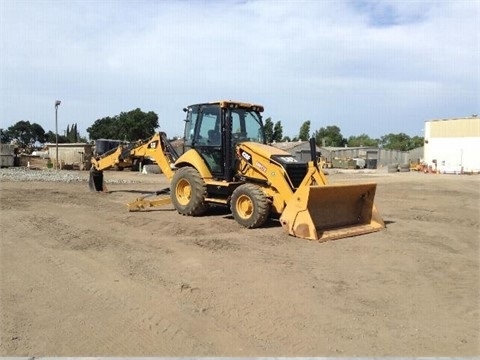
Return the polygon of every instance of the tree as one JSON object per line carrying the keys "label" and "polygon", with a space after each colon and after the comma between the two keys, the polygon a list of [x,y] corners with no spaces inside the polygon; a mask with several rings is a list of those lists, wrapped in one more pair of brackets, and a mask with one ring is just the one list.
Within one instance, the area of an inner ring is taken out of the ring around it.
{"label": "tree", "polygon": [[21,120],[16,123],[8,128],[2,135],[2,140],[4,139],[8,141],[16,140],[21,147],[31,147],[37,142],[41,143],[45,142],[45,131],[40,125],[36,123],[32,123],[32,124],[28,121]]}
{"label": "tree", "polygon": [[128,141],[134,141],[138,140],[145,139],[151,136],[155,133],[155,129],[159,127],[158,120],[158,115],[151,111],[147,113],[143,112],[138,108],[127,113],[120,113],[120,122],[122,123],[125,135],[125,139]]}
{"label": "tree", "polygon": [[415,136],[411,138],[410,150],[411,149],[413,149],[418,148],[424,146],[424,138],[419,136]]}
{"label": "tree", "polygon": [[104,138],[107,139],[118,139],[119,128],[119,124],[117,124],[117,119],[114,117],[107,117],[96,120],[93,125],[86,129],[89,134],[89,138],[93,140]]}
{"label": "tree", "polygon": [[280,142],[282,141],[283,135],[283,127],[281,123],[281,121],[279,121],[275,123],[273,130],[273,137],[272,135],[273,141]]}
{"label": "tree", "polygon": [[314,136],[316,140],[316,144],[320,146],[324,146],[343,147],[347,143],[347,139],[342,136],[341,131],[339,127],[334,125],[335,126],[329,126],[323,127],[316,131],[315,130]]}
{"label": "tree", "polygon": [[310,120],[306,121],[301,125],[298,138],[302,141],[308,141],[310,136]]}
{"label": "tree", "polygon": [[87,128],[90,139],[94,140],[103,138],[110,139],[116,139],[128,141],[134,141],[147,138],[153,135],[158,127],[158,115],[151,111],[147,113],[138,108],[128,112],[123,112],[113,117],[106,117],[101,119],[97,119],[91,127]]}
{"label": "tree", "polygon": [[2,128],[0,128],[0,143],[8,143],[12,140],[9,137],[9,136],[6,131]]}
{"label": "tree", "polygon": [[362,134],[358,136],[351,136],[348,138],[348,142],[347,142],[349,147],[359,147],[363,146],[368,147],[377,147],[379,143],[380,139],[374,139],[370,138],[367,134]]}
{"label": "tree", "polygon": [[265,121],[264,128],[266,142],[269,143],[273,142],[274,131],[273,129],[274,125],[273,122],[269,116]]}
{"label": "tree", "polygon": [[[51,131],[48,131],[45,136],[45,141],[53,144],[56,143],[57,138],[55,133]],[[69,142],[66,136],[59,134],[58,135],[58,142],[59,144],[63,143],[67,143]]]}
{"label": "tree", "polygon": [[77,129],[77,123],[73,124],[71,125],[73,126],[67,126],[66,135],[65,134],[66,141],[64,142],[72,143],[83,142],[87,142],[87,140],[85,138],[81,137]]}
{"label": "tree", "polygon": [[419,145],[419,143],[421,147],[423,144],[423,140],[419,142],[420,137],[416,137],[415,142],[411,137],[404,133],[395,134],[391,133],[381,137],[380,141],[380,145],[387,149],[405,151],[411,150]]}
{"label": "tree", "polygon": [[70,127],[68,124],[67,127],[66,133],[65,135],[69,143],[73,143],[77,142],[78,136],[78,134],[76,130],[76,124],[74,124]]}
{"label": "tree", "polygon": [[77,130],[77,123],[73,124],[70,132],[67,136],[70,142],[78,142],[79,136],[79,134]]}

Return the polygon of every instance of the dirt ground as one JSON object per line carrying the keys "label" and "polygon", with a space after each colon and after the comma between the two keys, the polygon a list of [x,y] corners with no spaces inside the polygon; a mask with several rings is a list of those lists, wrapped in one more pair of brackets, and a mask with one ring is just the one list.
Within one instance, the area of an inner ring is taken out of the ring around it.
{"label": "dirt ground", "polygon": [[140,195],[141,191],[158,190],[168,184],[162,175],[131,173],[106,172],[106,178],[130,177],[139,184],[109,184],[110,193],[90,193],[86,183],[0,182],[1,218],[0,275],[0,356],[469,356],[480,355],[479,268],[480,176],[379,172],[329,175],[330,182],[378,182],[376,204],[387,225],[386,231],[323,243],[297,239],[284,234],[279,224],[273,220],[263,229],[248,230],[237,224],[227,212],[217,209],[202,218],[182,217],[170,206],[156,211],[129,213],[125,204]]}

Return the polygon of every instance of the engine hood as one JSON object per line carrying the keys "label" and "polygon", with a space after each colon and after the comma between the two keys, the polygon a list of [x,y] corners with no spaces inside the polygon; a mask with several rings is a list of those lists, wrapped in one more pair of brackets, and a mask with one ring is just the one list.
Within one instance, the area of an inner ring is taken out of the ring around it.
{"label": "engine hood", "polygon": [[[238,147],[240,151],[246,151],[250,155],[256,154],[264,158],[272,159],[272,156],[289,157],[293,157],[291,154],[283,150],[270,145],[262,144],[254,142],[244,142],[240,144],[239,143]],[[239,154],[242,155],[242,153]]]}

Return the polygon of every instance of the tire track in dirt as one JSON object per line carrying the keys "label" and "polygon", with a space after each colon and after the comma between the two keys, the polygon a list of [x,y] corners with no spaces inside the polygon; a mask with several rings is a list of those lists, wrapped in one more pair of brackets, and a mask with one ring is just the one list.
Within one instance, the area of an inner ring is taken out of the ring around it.
{"label": "tire track in dirt", "polygon": [[[292,271],[298,275],[298,270],[303,268],[305,259],[301,254],[293,254],[285,249],[302,240],[294,239],[290,244],[287,240],[282,248],[275,247],[268,237],[255,238],[255,242],[248,238],[242,241],[236,238],[230,239],[225,237],[223,244],[219,244],[216,237],[202,236],[183,237],[181,242],[191,247],[199,246],[202,251],[210,253],[214,257],[213,261],[221,272],[228,271],[228,275],[224,275],[223,279],[228,278],[232,279],[249,277],[251,296],[247,294],[236,294],[237,290],[235,284],[228,286],[220,292],[227,295],[222,304],[213,309],[217,317],[224,319],[225,325],[238,333],[254,338],[261,348],[263,353],[271,354],[277,348],[279,343],[288,344],[281,355],[310,355],[315,354],[314,347],[305,344],[305,337],[294,330],[306,331],[304,329],[312,324],[303,324],[296,319],[297,315],[295,310],[302,307],[302,296],[309,298],[313,295],[307,291],[308,286],[295,284],[292,278],[289,296],[296,297],[295,305],[282,299],[282,294],[285,287],[263,282],[261,274],[254,269],[259,268],[268,269],[270,279],[279,277],[288,282]],[[193,292],[189,297],[195,297],[199,303],[208,303],[208,297],[200,292]],[[230,250],[233,256],[228,264],[222,261],[222,257],[214,255]],[[212,283],[221,283],[222,279],[212,278]],[[304,288],[297,295],[290,294],[295,292],[297,288]],[[230,306],[233,298],[237,299],[234,307]],[[242,232],[253,234],[250,230],[243,229]],[[240,251],[241,259],[233,254]],[[248,262],[250,269],[245,269],[244,264]],[[318,341],[316,347],[323,346]],[[281,229],[272,229],[272,231],[281,231]],[[299,260],[294,263],[291,258]],[[270,246],[265,248],[265,243]]]}
{"label": "tire track in dirt", "polygon": [[[212,344],[217,340],[229,347],[236,348],[242,342],[237,335],[230,334],[222,327],[215,325],[218,320],[205,316],[201,311],[195,320],[191,316],[185,317],[168,298],[156,295],[154,303],[144,304],[140,307],[129,302],[127,298],[119,299],[116,294],[103,288],[96,277],[88,274],[97,264],[93,263],[84,257],[80,258],[78,252],[74,253],[63,250],[60,258],[56,252],[51,251],[61,249],[57,241],[63,242],[67,241],[71,233],[78,233],[79,229],[65,229],[64,225],[58,219],[50,215],[37,215],[32,218],[25,218],[22,225],[31,230],[38,229],[37,225],[49,223],[49,232],[56,234],[56,240],[41,245],[31,239],[27,243],[38,252],[37,256],[54,266],[62,276],[68,279],[88,295],[100,300],[102,309],[125,309],[123,316],[125,321],[144,339],[141,346],[147,349],[159,349],[168,354],[211,354],[216,352],[215,348]],[[128,339],[122,338],[121,334],[115,333],[108,336],[102,345],[108,348],[109,344],[120,344],[113,347],[116,351],[120,349],[122,354],[128,353],[129,349],[124,347],[123,343],[128,343]],[[151,308],[155,309],[159,302],[165,305],[170,309],[170,316],[166,316],[155,311],[143,310]],[[79,348],[88,348],[88,337],[84,343],[78,344]],[[255,345],[247,341],[243,348],[255,348]],[[188,324],[189,331],[178,325],[180,319],[180,323]],[[105,338],[105,334],[96,333],[93,338]],[[82,269],[72,264],[80,264],[79,260],[83,260]],[[128,287],[135,287],[134,283],[129,281]],[[196,334],[202,334],[202,340],[197,339]],[[88,237],[95,237],[95,233],[89,232]],[[101,245],[97,250],[105,249],[106,245]],[[103,237],[104,233],[96,236]],[[208,338],[213,335],[209,341]]]}
{"label": "tire track in dirt", "polygon": [[[255,309],[255,305],[247,301],[247,297],[234,302],[234,295],[229,288],[216,289],[215,293],[226,295],[218,305],[211,302],[215,300],[215,295],[207,289],[199,289],[189,284],[181,284],[184,288],[183,295],[179,300],[187,309],[203,313],[207,316],[222,319],[222,327],[242,338],[252,338],[262,352],[267,354],[280,343],[288,343],[288,354],[313,354],[313,351],[308,351],[302,336],[292,336],[286,331],[291,325],[293,315],[287,315],[291,310],[291,304],[282,304],[275,299],[270,300],[272,307],[276,307],[278,311],[268,311],[268,320],[261,309],[266,305],[261,303],[260,309]],[[248,239],[248,235],[255,235],[255,231],[240,228],[238,232],[247,234],[247,239],[241,240],[237,237],[229,237],[225,232],[226,228],[225,224],[229,224],[233,227],[239,226],[230,219],[218,219],[210,233],[201,232],[190,235],[184,233],[180,236],[175,238],[175,243],[185,244],[185,254],[201,251],[210,255],[201,255],[212,259],[205,266],[215,264],[215,268],[203,268],[207,273],[212,274],[209,281],[216,284],[227,283],[226,278],[234,280],[235,278],[245,276],[243,263],[253,263],[261,265],[269,262],[273,271],[281,270],[286,275],[293,266],[292,262],[288,260],[288,256],[277,252],[274,247],[280,242],[272,242],[270,237],[265,235],[254,240],[259,244],[254,245],[253,239]],[[228,268],[239,269],[240,273],[233,273],[226,277],[215,276],[217,272],[221,273]],[[253,302],[258,296],[255,283],[258,283],[258,276],[252,279],[251,289]],[[200,218],[188,218],[188,222],[194,222],[193,228],[198,228],[197,222],[201,223],[207,219]],[[215,254],[231,254],[230,263],[226,263]],[[258,251],[265,242],[271,245],[268,250]],[[271,232],[281,232],[281,228],[271,228]]]}
{"label": "tire track in dirt", "polygon": [[[85,270],[73,265],[79,259],[69,259],[69,254],[62,253],[63,258],[52,255],[51,251],[36,243],[34,238],[24,236],[24,243],[32,251],[36,252],[36,261],[42,264],[46,263],[51,266],[42,268],[45,272],[31,272],[27,267],[16,269],[23,272],[24,277],[33,276],[36,282],[42,285],[44,291],[62,296],[85,299],[86,303],[97,306],[101,305],[99,311],[109,312],[113,309],[121,309],[125,306],[117,297],[97,285],[97,279],[89,275]],[[131,350],[128,337],[119,329],[122,327],[108,321],[102,327],[94,326],[89,327],[90,333],[88,337],[77,336],[74,343],[64,344],[54,344],[67,353],[78,351],[83,354],[90,348],[99,348],[107,354],[113,351],[119,354],[127,353]],[[31,221],[27,218],[23,218],[20,222],[27,232],[38,220],[38,216],[35,221]],[[83,315],[87,316],[87,322],[95,324],[95,314],[84,312]],[[62,294],[57,290],[62,287],[68,289],[68,294]],[[134,330],[143,333],[143,329],[137,326]],[[147,346],[152,342],[158,339],[149,339]],[[103,328],[111,324],[108,332]],[[44,320],[48,321],[48,314]],[[53,278],[56,282],[52,283]]]}
{"label": "tire track in dirt", "polygon": [[[432,199],[439,190],[419,182],[414,191],[407,182],[390,182],[379,189],[380,212],[389,223],[386,231],[324,244],[310,243],[283,235],[280,227],[246,230],[224,215],[214,214],[200,218],[184,218],[171,211],[128,213],[123,205],[134,195],[121,193],[85,195],[80,185],[60,186],[53,191],[46,184],[25,194],[8,184],[16,193],[6,191],[1,204],[10,220],[21,227],[31,221],[27,229],[7,231],[6,236],[22,236],[19,243],[1,241],[15,248],[1,257],[5,260],[15,250],[16,260],[32,259],[30,269],[8,283],[3,303],[19,315],[22,310],[28,315],[16,317],[22,322],[18,327],[8,320],[6,326],[30,337],[31,343],[8,339],[16,351],[30,349],[38,355],[46,345],[33,338],[40,336],[50,343],[63,341],[62,353],[85,355],[85,349],[109,350],[104,355],[116,355],[116,350],[129,347],[131,351],[119,355],[191,355],[183,352],[196,346],[207,355],[249,356],[274,355],[390,355],[403,351],[407,354],[473,354],[478,347],[478,285],[472,273],[478,273],[478,243],[467,237],[479,228],[469,204],[451,209],[445,201],[436,204]],[[34,286],[32,296],[13,297],[16,283],[26,290]],[[56,303],[62,307],[59,316],[48,317],[44,310]],[[38,319],[48,324],[49,329],[30,328],[28,319],[38,326]],[[192,334],[197,337],[183,348],[179,343]],[[468,219],[464,222],[447,221],[450,211],[454,217]],[[35,280],[27,279],[36,268],[42,271]],[[83,350],[71,340],[81,336]],[[434,203],[415,201],[420,194]],[[453,195],[470,196],[463,189]],[[36,226],[45,228],[36,237]],[[27,217],[24,222],[16,220],[22,214]],[[2,269],[15,269],[14,262]]]}
{"label": "tire track in dirt", "polygon": [[[95,315],[85,309],[81,313],[73,314],[71,307],[63,313],[63,309],[56,307],[56,303],[44,303],[40,300],[36,304],[37,308],[44,309],[35,316],[34,324],[29,324],[29,328],[33,325],[36,329],[43,325],[43,343],[39,344],[24,331],[19,337],[25,337],[23,349],[34,349],[33,352],[21,353],[21,355],[34,355],[40,353],[45,353],[58,356],[74,353],[87,354],[92,347],[100,349],[106,353],[113,350],[121,354],[129,351],[127,340],[121,332],[104,331],[103,328],[115,325],[110,321],[104,321],[101,327],[90,325],[95,323]],[[94,305],[98,306],[99,295],[95,292],[88,292],[91,285],[86,281],[93,281],[83,276],[83,285],[79,287],[75,283],[81,270],[72,266],[60,267],[56,259],[47,255],[37,248],[37,261],[42,264],[48,263],[49,267],[41,265],[42,271],[31,272],[32,268],[24,268],[16,269],[23,278],[31,278],[38,286],[37,292],[41,294],[45,293],[56,294],[58,301],[64,304],[72,301],[72,298],[83,299],[86,306]],[[58,331],[75,334],[75,341],[66,343],[56,341]],[[88,329],[88,337],[82,335],[77,328],[73,329],[65,326],[73,320],[79,328]],[[67,286],[68,294],[58,292],[57,286]],[[106,306],[103,310],[108,313],[110,306]],[[112,300],[108,305],[118,305]],[[64,324],[54,324],[61,319]],[[54,316],[55,320],[51,321],[50,316]],[[86,289],[89,297],[85,297]],[[84,324],[79,323],[80,318]],[[82,306],[76,309],[81,310]]]}

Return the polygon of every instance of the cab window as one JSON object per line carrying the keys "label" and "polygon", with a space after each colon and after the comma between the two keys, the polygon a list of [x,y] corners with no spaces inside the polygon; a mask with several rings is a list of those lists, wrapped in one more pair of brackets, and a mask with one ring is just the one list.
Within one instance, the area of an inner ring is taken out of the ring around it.
{"label": "cab window", "polygon": [[200,115],[201,120],[200,120],[198,132],[197,139],[196,143],[200,145],[207,146],[221,146],[221,135],[220,131],[221,125],[220,112],[218,106],[208,105],[202,108]]}
{"label": "cab window", "polygon": [[264,143],[264,139],[261,120],[259,116],[256,112],[243,109],[232,109],[231,113],[232,125],[232,138],[236,141],[251,141],[260,143]]}
{"label": "cab window", "polygon": [[184,133],[185,141],[185,146],[191,147],[194,139],[195,129],[198,117],[199,111],[199,110],[198,106],[193,106],[188,108],[185,128],[185,135]]}

